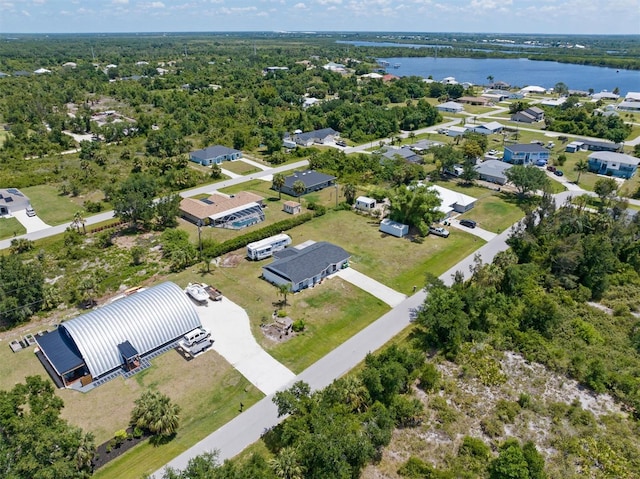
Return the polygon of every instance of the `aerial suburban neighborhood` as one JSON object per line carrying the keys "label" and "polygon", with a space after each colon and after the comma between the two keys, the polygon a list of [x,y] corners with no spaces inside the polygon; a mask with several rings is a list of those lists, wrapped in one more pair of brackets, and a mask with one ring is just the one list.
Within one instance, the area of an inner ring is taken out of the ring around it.
{"label": "aerial suburban neighborhood", "polygon": [[[596,477],[640,477],[640,333],[640,86],[635,35],[607,36],[607,41],[572,36],[459,34],[275,33],[104,35],[19,35],[0,41],[0,342],[0,467],[7,478],[239,478]],[[478,51],[511,63],[515,49],[545,52],[545,60],[520,58],[524,77],[493,65],[478,77],[449,60],[481,61]],[[565,77],[564,66],[600,70],[597,81],[585,74]],[[557,69],[537,76],[527,65],[535,62]]]}

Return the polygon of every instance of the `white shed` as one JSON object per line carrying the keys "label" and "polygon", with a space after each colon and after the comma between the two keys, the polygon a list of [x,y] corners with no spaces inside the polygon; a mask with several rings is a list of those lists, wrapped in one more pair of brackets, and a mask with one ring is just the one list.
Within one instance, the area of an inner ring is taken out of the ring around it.
{"label": "white shed", "polygon": [[381,221],[379,230],[382,232],[401,238],[408,234],[409,229],[408,225],[396,222],[386,218]]}
{"label": "white shed", "polygon": [[376,200],[368,197],[363,196],[359,196],[356,200],[355,204],[355,208],[359,210],[366,211],[372,211],[376,206]]}

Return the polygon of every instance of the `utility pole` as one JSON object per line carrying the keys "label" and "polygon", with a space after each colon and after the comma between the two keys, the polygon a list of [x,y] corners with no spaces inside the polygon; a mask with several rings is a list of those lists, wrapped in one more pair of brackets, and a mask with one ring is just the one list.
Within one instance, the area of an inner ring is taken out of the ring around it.
{"label": "utility pole", "polygon": [[199,219],[197,222],[198,233],[199,243],[199,259],[202,260],[202,249],[201,232],[201,228],[203,225],[203,221]]}

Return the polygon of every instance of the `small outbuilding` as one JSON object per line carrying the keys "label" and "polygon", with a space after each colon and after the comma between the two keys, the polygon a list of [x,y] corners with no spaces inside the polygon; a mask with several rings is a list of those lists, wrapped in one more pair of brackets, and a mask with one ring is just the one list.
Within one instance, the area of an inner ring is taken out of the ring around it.
{"label": "small outbuilding", "polygon": [[380,224],[379,231],[397,237],[401,238],[407,235],[409,231],[409,226],[389,219],[385,217]]}
{"label": "small outbuilding", "polygon": [[355,204],[355,208],[362,211],[373,211],[376,207],[376,200],[365,196],[359,196],[356,200]]}
{"label": "small outbuilding", "polygon": [[301,213],[301,205],[299,202],[291,201],[286,201],[284,202],[283,203],[283,211],[290,214],[295,215]]}

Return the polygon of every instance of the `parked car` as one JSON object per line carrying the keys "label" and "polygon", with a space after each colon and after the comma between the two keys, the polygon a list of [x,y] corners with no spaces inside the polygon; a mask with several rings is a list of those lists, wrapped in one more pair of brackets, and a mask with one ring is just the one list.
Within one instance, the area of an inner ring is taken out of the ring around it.
{"label": "parked car", "polygon": [[475,228],[477,224],[474,220],[468,219],[462,219],[459,221],[460,225],[470,228]]}
{"label": "parked car", "polygon": [[450,234],[448,230],[442,227],[429,227],[429,234],[431,234],[442,237],[446,238]]}
{"label": "parked car", "polygon": [[341,147],[346,147],[347,145],[347,143],[343,140],[335,140],[335,144]]}
{"label": "parked car", "polygon": [[547,170],[551,172],[555,172],[556,171],[556,167],[549,165],[547,166]]}
{"label": "parked car", "polygon": [[27,216],[31,217],[36,216],[36,213],[33,207],[29,206],[26,208],[26,212]]}
{"label": "parked car", "polygon": [[563,171],[561,170],[557,170],[557,168],[554,172],[555,175],[559,177],[563,176]]}

